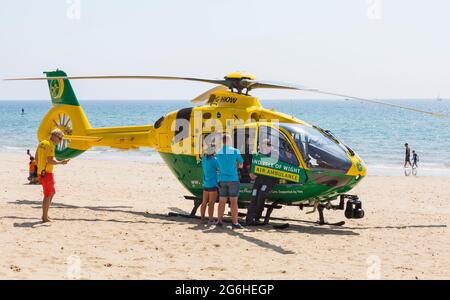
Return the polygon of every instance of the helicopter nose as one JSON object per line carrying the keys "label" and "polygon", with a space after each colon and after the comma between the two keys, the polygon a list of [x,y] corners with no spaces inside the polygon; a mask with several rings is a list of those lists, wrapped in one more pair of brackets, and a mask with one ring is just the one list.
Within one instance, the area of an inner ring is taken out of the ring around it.
{"label": "helicopter nose", "polygon": [[359,177],[363,177],[366,176],[367,171],[367,167],[366,166],[362,160],[358,158],[354,162],[354,167],[356,170],[355,175]]}
{"label": "helicopter nose", "polygon": [[355,155],[352,156],[348,158],[350,158],[352,163],[350,168],[347,173],[348,176],[351,176],[358,180],[363,177],[365,177],[367,172],[367,168],[365,164],[360,158],[359,156]]}

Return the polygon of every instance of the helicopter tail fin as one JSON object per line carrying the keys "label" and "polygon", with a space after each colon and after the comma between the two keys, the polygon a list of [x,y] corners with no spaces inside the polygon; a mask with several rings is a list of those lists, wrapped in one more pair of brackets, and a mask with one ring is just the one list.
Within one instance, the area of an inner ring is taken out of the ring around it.
{"label": "helicopter tail fin", "polygon": [[51,79],[57,77],[67,77],[67,74],[63,71],[58,70],[54,71],[44,72],[44,73],[48,79],[48,85],[53,105],[60,104],[71,105],[75,106],[79,106],[79,103],[70,83],[68,79]]}
{"label": "helicopter tail fin", "polygon": [[51,131],[56,128],[60,129],[65,135],[64,139],[55,149],[55,155],[57,159],[64,159],[76,157],[91,147],[92,142],[96,137],[89,137],[89,131],[91,127],[84,112],[77,99],[70,83],[68,79],[59,79],[61,78],[51,79],[54,77],[67,77],[66,72],[59,70],[54,71],[45,72],[52,102],[53,106],[47,113],[41,122],[38,132],[38,140],[47,139]]}

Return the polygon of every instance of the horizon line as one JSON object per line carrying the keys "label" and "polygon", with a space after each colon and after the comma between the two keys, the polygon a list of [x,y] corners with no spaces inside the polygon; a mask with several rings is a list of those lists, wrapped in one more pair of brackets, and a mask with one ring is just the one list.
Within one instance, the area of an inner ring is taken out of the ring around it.
{"label": "horizon line", "polygon": [[[272,98],[266,99],[258,98],[258,100],[265,101],[347,101],[345,100],[352,101],[360,101],[356,99],[338,98],[322,98],[300,99],[292,99]],[[193,99],[89,99],[83,100],[77,99],[82,102],[89,101],[190,101]],[[381,100],[395,101],[412,100],[438,101],[440,100],[445,101],[450,99],[444,98],[411,98],[408,97],[404,98],[370,98],[368,99]],[[0,99],[0,103],[1,102],[11,101],[9,102],[17,101],[31,101],[42,102],[47,101],[51,102],[51,99]]]}

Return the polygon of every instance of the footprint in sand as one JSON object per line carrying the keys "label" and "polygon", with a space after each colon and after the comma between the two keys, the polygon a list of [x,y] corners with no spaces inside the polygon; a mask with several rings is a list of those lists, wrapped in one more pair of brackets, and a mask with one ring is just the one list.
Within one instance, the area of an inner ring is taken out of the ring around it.
{"label": "footprint in sand", "polygon": [[15,272],[20,272],[21,270],[21,268],[15,265],[11,265],[10,268],[12,270]]}
{"label": "footprint in sand", "polygon": [[227,268],[212,267],[206,267],[205,270],[210,271],[225,271],[226,269]]}

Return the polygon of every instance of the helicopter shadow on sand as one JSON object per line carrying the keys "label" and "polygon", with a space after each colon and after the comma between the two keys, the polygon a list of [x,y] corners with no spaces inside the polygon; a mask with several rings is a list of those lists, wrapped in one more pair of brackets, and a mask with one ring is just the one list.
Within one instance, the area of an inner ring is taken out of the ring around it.
{"label": "helicopter shadow on sand", "polygon": [[222,232],[226,233],[231,236],[237,237],[248,242],[264,248],[268,248],[282,254],[295,254],[297,253],[290,250],[284,250],[281,246],[273,245],[268,242],[259,239],[252,236],[246,235],[246,233],[262,232],[266,232],[273,231],[274,234],[304,233],[311,234],[327,235],[331,234],[336,235],[351,235],[356,236],[360,234],[358,233],[347,230],[337,229],[339,230],[334,230],[330,228],[325,228],[323,227],[319,228],[311,226],[294,225],[290,224],[289,228],[281,229],[274,229],[272,225],[280,225],[275,223],[271,223],[271,225],[268,225],[252,227],[246,227],[242,230],[237,231],[232,229],[224,228],[208,230],[202,231],[205,233]]}
{"label": "helicopter shadow on sand", "polygon": [[[138,211],[126,210],[128,208],[133,208],[130,206],[79,206],[53,202],[51,208],[54,209],[84,209],[102,212],[110,212],[131,214],[136,216],[148,218],[152,218],[165,221],[167,222],[138,221],[120,220],[111,218],[107,219],[91,218],[52,218],[52,220],[59,221],[74,221],[97,222],[110,222],[117,223],[140,224],[160,224],[164,225],[173,224],[172,222],[168,222],[167,216],[162,214],[152,214],[148,212],[142,212]],[[29,205],[36,209],[41,209],[42,201],[22,200],[17,200],[12,202],[8,202],[9,204],[20,205]],[[45,225],[40,221],[31,222],[14,223],[14,227],[23,227],[34,228],[38,225]],[[34,218],[11,216],[2,216],[0,219],[6,219],[29,220]]]}
{"label": "helicopter shadow on sand", "polygon": [[[275,229],[273,226],[285,224],[271,221],[269,225],[246,227],[244,231],[259,232],[271,231],[275,231],[278,233],[288,233],[292,232],[301,233],[311,234],[330,235],[359,235],[359,233],[352,231],[346,230],[346,228],[340,227],[335,227],[333,228],[325,226],[326,227],[299,225],[301,224],[291,224],[290,222],[288,228],[279,229]],[[198,229],[203,230],[205,229],[204,224],[200,223],[199,217],[187,218],[175,217],[180,221],[186,222],[198,225]],[[168,207],[172,211],[182,215],[187,215],[189,214],[185,211],[175,207]],[[226,223],[231,224],[231,218],[227,216],[224,216],[223,222]],[[291,221],[298,222],[299,220],[290,219]]]}
{"label": "helicopter shadow on sand", "polygon": [[[202,231],[202,233],[207,234],[213,233],[218,234],[227,234],[231,236],[237,237],[249,243],[251,243],[259,247],[268,249],[284,255],[289,254],[296,254],[296,252],[286,249],[281,246],[272,244],[269,242],[251,236],[245,235],[245,232],[236,231],[226,227],[220,228],[213,226],[211,227],[205,224],[201,223],[198,218],[187,218],[175,217],[171,217],[175,222],[184,224],[195,225],[187,229]],[[169,208],[178,213],[183,214],[187,213],[177,208]],[[223,222],[231,224],[230,220],[224,216]]]}
{"label": "helicopter shadow on sand", "polygon": [[[115,219],[101,219],[71,218],[57,219],[59,218],[53,218],[53,220],[64,221],[90,221],[126,223],[156,223],[160,224],[187,223],[198,225],[198,230],[204,230],[204,227],[197,218],[191,218],[171,217],[166,214],[143,212],[140,211],[126,210],[132,208],[131,206],[80,206],[54,202],[53,201],[51,209],[86,209],[95,211],[99,211],[121,213],[131,214],[137,216],[165,221],[165,222],[130,221],[119,220]],[[295,225],[291,224],[288,229],[278,230],[276,232],[296,232],[314,234],[352,235],[359,235],[357,233],[339,228],[333,228]],[[41,209],[42,201],[22,200],[17,200],[7,203],[17,205],[31,205],[36,209]],[[247,228],[247,230],[256,231],[265,231],[274,230],[272,226],[277,224],[272,222],[271,225],[254,227],[253,229]],[[185,215],[189,213],[176,207],[169,207],[168,209],[174,212]],[[229,218],[224,216],[224,223],[230,223]],[[9,217],[2,217],[5,218],[28,219],[31,218]],[[16,227],[22,227],[18,223]]]}
{"label": "helicopter shadow on sand", "polygon": [[[75,221],[98,222],[108,222],[138,224],[136,223],[170,224],[179,223],[192,224],[191,230],[200,230],[205,233],[223,233],[238,237],[243,240],[261,247],[269,249],[282,254],[293,254],[296,253],[260,239],[246,235],[245,233],[251,231],[269,231],[274,230],[271,225],[254,228],[248,228],[241,232],[232,230],[227,228],[217,228],[209,229],[196,218],[188,218],[172,217],[165,214],[157,214],[153,213],[128,210],[129,206],[80,206],[65,204],[56,202],[52,204],[52,209],[86,209],[95,211],[99,211],[131,214],[136,216],[158,220],[158,222],[140,221],[129,221],[113,219],[83,218],[54,218],[55,221]],[[358,233],[346,230],[334,230],[330,228],[320,228],[293,225],[288,229],[276,232],[297,232],[315,234],[321,234],[358,235]],[[41,201],[21,200],[11,202],[7,202],[10,204],[19,205],[30,205],[36,209],[41,209]],[[34,228],[44,225],[41,221],[34,221],[32,222],[14,223],[14,227],[19,227]],[[30,220],[30,217],[25,217],[5,216],[4,219],[15,219]],[[178,208],[172,207],[168,209],[182,214],[186,214],[186,212]],[[230,223],[229,217],[225,217],[223,222]]]}
{"label": "helicopter shadow on sand", "polygon": [[[154,214],[146,212],[142,212],[127,210],[125,208],[132,208],[129,206],[79,206],[60,203],[56,202],[52,204],[52,209],[86,209],[96,211],[116,212],[121,213],[126,213],[142,217],[160,220],[161,222],[135,221],[125,221],[113,219],[101,219],[71,218],[66,218],[62,219],[58,218],[52,218],[56,221],[76,221],[99,222],[136,223],[146,223],[169,224],[180,223],[181,218],[171,217],[165,214]],[[231,231],[233,230],[222,229],[221,232],[240,237],[242,239],[261,247],[273,250],[282,254],[293,254],[296,253],[281,247],[253,237],[249,237],[241,233]],[[50,226],[47,224],[43,224],[42,221],[35,221],[31,222],[14,223],[14,227],[34,228],[38,228],[42,226]],[[22,200],[18,200],[13,202],[8,202],[9,204],[22,205],[30,205],[36,209],[41,209],[41,201]],[[196,230],[202,230],[206,233],[204,225],[199,223],[198,219],[193,218],[186,218],[184,223],[188,223],[196,226],[189,228]],[[4,216],[3,219],[31,220],[29,217]],[[185,213],[184,211],[177,208],[171,208],[171,209],[180,213]]]}
{"label": "helicopter shadow on sand", "polygon": [[[344,227],[332,227],[312,225],[305,225],[288,223],[290,224],[287,228],[279,229],[275,229],[274,226],[285,224],[271,221],[269,225],[266,225],[247,227],[241,232],[263,232],[272,231],[277,234],[284,233],[282,234],[291,233],[300,233],[324,235],[359,235],[359,233],[349,230]],[[201,230],[206,233],[213,232],[225,232],[234,236],[238,236],[243,239],[254,239],[239,233],[241,231],[229,230],[225,228],[215,228],[212,230],[207,228],[206,225],[201,223],[198,217],[194,217],[192,218],[177,218],[177,220],[186,223],[195,224],[196,226],[189,229],[194,229]],[[184,215],[188,215],[188,213],[176,207],[169,207],[171,211]],[[226,223],[231,224],[231,217],[224,216],[223,222]],[[299,222],[299,220],[289,219],[292,221]],[[356,227],[351,229],[357,229]]]}
{"label": "helicopter shadow on sand", "polygon": [[[292,250],[287,250],[282,247],[245,234],[251,232],[265,232],[272,231],[277,234],[302,233],[309,234],[330,235],[351,235],[356,236],[360,234],[351,230],[377,229],[394,228],[400,229],[411,228],[434,227],[446,227],[446,225],[417,225],[395,226],[354,227],[334,227],[311,225],[302,225],[289,223],[289,227],[284,229],[274,229],[272,225],[280,225],[281,223],[272,222],[268,225],[252,227],[247,227],[241,231],[232,230],[228,228],[223,228],[209,227],[200,222],[198,218],[192,218],[172,217],[166,214],[144,212],[129,210],[132,206],[78,206],[54,202],[51,209],[86,209],[94,211],[120,213],[130,214],[135,216],[153,219],[158,221],[131,221],[114,219],[84,218],[54,218],[55,221],[74,221],[97,222],[106,222],[136,224],[159,224],[164,225],[180,223],[191,224],[190,230],[199,230],[206,234],[211,233],[224,233],[236,237],[263,248],[266,248],[282,254],[296,254]],[[15,223],[13,227],[38,228],[49,224],[43,224],[40,220],[31,222]],[[20,200],[7,203],[18,205],[30,205],[37,209],[41,208],[42,201]],[[28,220],[33,219],[28,217],[5,216],[1,219],[15,219]],[[169,210],[181,214],[187,214],[187,212],[175,207],[170,207]],[[228,216],[223,218],[224,223],[230,223],[230,219]],[[302,220],[286,219],[287,220],[297,222],[302,222]]]}
{"label": "helicopter shadow on sand", "polygon": [[[97,221],[101,222],[134,223],[153,223],[165,225],[183,221],[189,223],[197,225],[199,230],[205,230],[203,224],[199,223],[198,218],[187,218],[171,217],[166,214],[153,213],[129,210],[125,210],[133,207],[129,206],[78,206],[54,202],[51,209],[86,209],[96,211],[113,212],[131,214],[137,216],[162,220],[167,222],[130,221],[111,219],[95,219],[67,218],[61,219],[55,218],[52,220],[65,221],[88,221],[93,222]],[[390,225],[380,226],[364,226],[352,227],[348,226],[338,227],[333,227],[313,225],[308,226],[289,223],[289,228],[275,230],[271,225],[279,225],[283,223],[275,223],[272,221],[270,225],[251,227],[246,227],[246,230],[255,231],[267,231],[274,230],[278,233],[283,233],[295,232],[311,234],[357,235],[360,234],[350,230],[383,229],[397,229],[420,228],[444,228],[448,225],[442,224]],[[42,201],[23,200],[9,201],[8,204],[21,205],[34,205],[33,208],[37,209],[41,209]],[[43,223],[40,221],[35,222],[19,223],[15,224],[15,227],[30,227]],[[187,212],[176,207],[170,207],[167,209],[180,214],[188,214]],[[10,216],[3,216],[2,219],[18,219],[29,220],[34,218]],[[282,220],[299,223],[305,222],[312,223],[298,219],[291,219],[287,218]],[[223,222],[229,222],[226,216]]]}
{"label": "helicopter shadow on sand", "polygon": [[[272,244],[269,242],[246,234],[246,233],[261,232],[276,231],[277,234],[281,233],[285,234],[290,233],[301,233],[318,234],[322,235],[326,234],[343,235],[360,235],[352,231],[339,229],[335,230],[323,227],[319,228],[311,226],[291,225],[286,229],[281,230],[277,230],[272,227],[272,225],[278,225],[272,222],[271,225],[252,227],[246,227],[241,230],[232,230],[227,224],[231,225],[231,218],[228,216],[224,216],[223,221],[224,227],[220,228],[220,227],[206,225],[200,221],[198,216],[194,217],[175,217],[177,222],[194,225],[193,227],[189,227],[190,230],[199,230],[206,234],[214,233],[215,234],[227,234],[253,244],[259,247],[268,249],[283,254],[296,254],[296,252],[289,250],[287,250],[280,246]],[[187,212],[176,207],[168,207],[171,211],[185,216],[189,215]]]}

